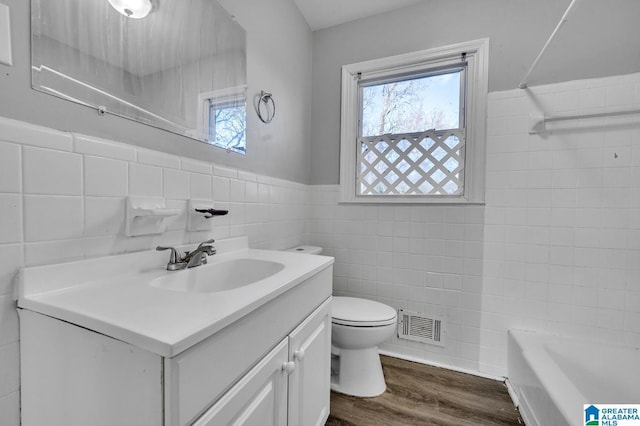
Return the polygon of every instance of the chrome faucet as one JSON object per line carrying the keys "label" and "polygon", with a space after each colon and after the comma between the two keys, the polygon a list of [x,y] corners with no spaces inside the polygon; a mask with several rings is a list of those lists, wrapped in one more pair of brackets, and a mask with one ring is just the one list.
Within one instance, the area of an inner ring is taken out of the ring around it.
{"label": "chrome faucet", "polygon": [[188,251],[183,254],[178,248],[159,246],[155,249],[159,251],[167,250],[171,250],[171,254],[166,269],[170,271],[182,270],[182,269],[195,267],[207,263],[207,257],[216,254],[216,249],[211,244],[216,241],[214,239],[210,239],[199,244],[197,248],[190,252]]}
{"label": "chrome faucet", "polygon": [[207,263],[207,256],[210,256],[216,254],[216,250],[211,244],[215,242],[215,239],[210,239],[199,244],[195,250],[191,252],[187,252],[184,259],[187,263],[187,268],[195,267]]}

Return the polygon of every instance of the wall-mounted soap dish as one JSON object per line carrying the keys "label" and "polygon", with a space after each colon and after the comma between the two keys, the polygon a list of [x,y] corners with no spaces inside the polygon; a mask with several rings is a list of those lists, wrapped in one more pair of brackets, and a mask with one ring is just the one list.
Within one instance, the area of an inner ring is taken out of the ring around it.
{"label": "wall-mounted soap dish", "polygon": [[125,227],[125,234],[128,236],[135,236],[165,233],[166,229],[166,218],[181,215],[181,209],[176,209],[166,208],[164,198],[158,197],[135,197],[131,196],[126,198],[126,207],[125,212],[126,216]]}

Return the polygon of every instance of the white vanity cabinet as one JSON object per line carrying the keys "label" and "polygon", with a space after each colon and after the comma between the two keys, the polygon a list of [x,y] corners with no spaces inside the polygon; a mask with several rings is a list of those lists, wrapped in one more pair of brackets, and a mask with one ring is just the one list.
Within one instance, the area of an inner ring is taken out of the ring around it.
{"label": "white vanity cabinet", "polygon": [[252,369],[230,390],[192,425],[195,426],[207,426],[230,425],[281,426],[290,425],[303,426],[324,425],[329,413],[329,383],[326,379],[330,373],[330,333],[330,303],[328,299],[311,315]]}
{"label": "white vanity cabinet", "polygon": [[23,308],[19,309],[21,332],[22,426],[110,426],[114,425],[151,426],[295,425],[300,426],[323,425],[329,415],[331,282],[332,270],[330,266],[322,270],[174,356],[165,356],[75,324],[71,321],[54,318],[46,312],[36,312]]}

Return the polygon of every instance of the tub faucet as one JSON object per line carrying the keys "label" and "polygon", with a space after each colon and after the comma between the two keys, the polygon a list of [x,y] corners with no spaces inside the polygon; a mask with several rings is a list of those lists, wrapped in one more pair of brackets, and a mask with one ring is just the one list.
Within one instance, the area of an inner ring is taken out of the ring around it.
{"label": "tub faucet", "polygon": [[170,258],[168,263],[166,269],[170,271],[182,270],[182,269],[195,267],[207,263],[207,256],[215,255],[216,249],[211,244],[216,240],[210,239],[199,244],[197,248],[190,252],[188,251],[183,254],[178,248],[159,246],[155,249],[159,251],[167,250],[171,250]]}

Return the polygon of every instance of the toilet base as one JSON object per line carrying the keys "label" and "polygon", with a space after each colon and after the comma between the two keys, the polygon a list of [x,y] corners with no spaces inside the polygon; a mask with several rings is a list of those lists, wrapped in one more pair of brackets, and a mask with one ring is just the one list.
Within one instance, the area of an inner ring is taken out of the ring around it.
{"label": "toilet base", "polygon": [[361,397],[375,397],[385,392],[386,386],[377,346],[364,349],[343,349],[332,346],[332,364],[331,389],[337,392],[349,395]]}

